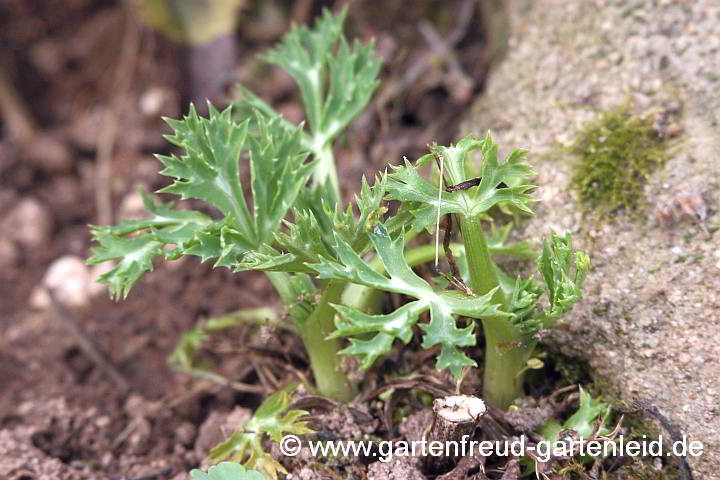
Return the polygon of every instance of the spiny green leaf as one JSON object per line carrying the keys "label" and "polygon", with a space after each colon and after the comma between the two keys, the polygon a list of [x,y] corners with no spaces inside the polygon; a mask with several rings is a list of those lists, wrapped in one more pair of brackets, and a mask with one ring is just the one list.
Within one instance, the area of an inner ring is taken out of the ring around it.
{"label": "spiny green leaf", "polygon": [[329,10],[325,10],[312,29],[302,26],[294,26],[279,45],[262,57],[267,61],[279,65],[294,78],[300,90],[310,128],[313,132],[316,151],[321,149],[340,133],[368,102],[376,86],[380,64],[373,54],[374,46],[371,41],[367,46],[356,42],[351,50],[342,32],[343,24],[348,10],[344,10],[338,15],[333,15]]}
{"label": "spiny green leaf", "polygon": [[223,462],[209,468],[207,473],[201,471],[197,469],[193,469],[190,473],[192,480],[265,480],[266,478],[262,473],[252,470],[247,470],[240,464],[232,462]]}
{"label": "spiny green leaf", "polygon": [[520,329],[526,340],[531,340],[531,337],[543,327],[543,318],[536,315],[536,309],[538,300],[543,292],[542,288],[537,282],[532,279],[521,279],[518,277],[508,303],[508,311],[513,314],[512,323]]}
{"label": "spiny green leaf", "polygon": [[500,164],[497,158],[497,144],[488,136],[482,140],[468,135],[453,147],[433,146],[432,153],[443,160],[446,181],[453,186],[472,179],[468,176],[467,158],[472,151],[481,150],[483,159],[480,169],[481,180],[478,185],[468,189],[449,192],[443,190],[441,201],[438,201],[438,186],[427,181],[420,175],[418,168],[427,162],[430,157],[424,156],[415,166],[405,159],[404,165],[395,167],[393,172],[389,176],[387,187],[390,199],[415,202],[417,206],[413,211],[415,218],[414,229],[419,230],[428,229],[435,224],[439,209],[441,215],[452,213],[475,217],[486,212],[495,205],[501,203],[509,203],[522,212],[532,213],[528,204],[534,200],[527,192],[535,186],[517,183],[518,179],[524,180],[531,174],[531,168],[524,162],[525,152],[521,150],[515,150]]}
{"label": "spiny green leaf", "polygon": [[[91,248],[92,256],[88,259],[88,263],[95,264],[113,260],[120,260],[112,269],[101,276],[100,281],[108,284],[111,296],[115,298],[125,298],[136,281],[144,274],[153,269],[153,262],[154,257],[177,258],[176,250],[195,240],[197,235],[214,225],[211,218],[199,212],[172,209],[169,205],[156,204],[149,194],[141,192],[144,204],[150,215],[147,219],[124,221],[114,226],[90,226],[92,236],[97,245]],[[166,248],[175,245],[175,249]]]}
{"label": "spiny green leaf", "polygon": [[[167,120],[175,132],[167,139],[184,150],[183,155],[158,156],[166,168],[160,173],[175,178],[174,183],[160,191],[208,201],[225,216],[217,221],[199,212],[174,210],[168,206],[156,205],[148,195],[144,197],[146,207],[151,214],[149,219],[122,222],[114,227],[92,227],[94,240],[100,244],[93,249],[92,264],[120,258],[120,263],[100,279],[109,285],[113,297],[126,297],[134,283],[144,274],[153,268],[152,259],[161,256],[167,259],[176,259],[184,255],[198,256],[203,261],[216,258],[214,266],[235,267],[246,252],[259,250],[262,244],[269,242],[312,173],[314,162],[306,162],[307,154],[302,148],[300,128],[284,129],[277,120],[257,119],[257,129],[248,134],[248,121],[237,123],[232,118],[231,107],[220,113],[211,106],[208,118],[199,117],[193,106],[183,120]],[[242,151],[247,151],[250,167],[253,210],[250,214],[239,176],[239,163]]]}
{"label": "spiny green leaf", "polygon": [[303,151],[300,142],[300,128],[286,130],[279,128],[276,121],[267,122],[260,116],[258,131],[249,137],[250,141],[249,149],[253,200],[253,212],[256,243],[268,243],[284,218],[311,174],[316,162],[305,162],[308,153]]}
{"label": "spiny green leaf", "polygon": [[499,311],[498,306],[491,303],[493,291],[482,297],[468,297],[456,291],[436,291],[423,279],[414,273],[407,264],[403,254],[404,238],[401,234],[393,241],[382,223],[373,227],[369,237],[389,276],[374,271],[338,234],[335,247],[338,257],[337,261],[321,258],[319,264],[308,265],[319,273],[319,278],[346,281],[386,291],[404,294],[418,299],[389,314],[374,316],[345,306],[333,305],[340,315],[336,320],[337,329],[330,338],[375,332],[376,336],[370,341],[350,338],[351,346],[342,353],[361,355],[363,368],[369,367],[376,358],[387,353],[392,343],[388,337],[400,339],[407,344],[412,336],[412,326],[416,324],[421,313],[430,310],[430,322],[421,326],[425,333],[422,347],[429,348],[437,344],[443,344],[443,352],[438,360],[437,368],[449,368],[454,375],[459,376],[463,366],[475,363],[456,348],[475,344],[474,325],[472,321],[466,328],[458,328],[453,314],[479,318],[501,318],[510,316]]}
{"label": "spiny green leaf", "polygon": [[[563,238],[551,233],[551,243],[545,242],[543,252],[538,259],[538,270],[542,275],[546,285],[550,305],[542,312],[538,312],[536,307],[543,292],[541,284],[532,279],[517,279],[512,290],[508,306],[508,311],[513,314],[512,322],[522,333],[526,341],[535,342],[534,336],[541,328],[549,328],[561,317],[570,311],[581,297],[583,281],[589,269],[589,257],[583,252],[573,252],[571,236],[568,232]],[[573,262],[575,266],[575,271],[573,275]]]}
{"label": "spiny green leaf", "polygon": [[192,104],[189,113],[181,120],[166,119],[173,130],[173,134],[165,137],[172,143],[186,151],[181,157],[174,155],[156,157],[167,167],[160,174],[175,178],[174,183],[159,192],[176,194],[185,199],[189,198],[202,199],[215,207],[226,217],[230,217],[235,227],[247,237],[248,242],[254,243],[255,238],[252,219],[246,203],[239,176],[238,165],[241,152],[245,146],[248,122],[237,123],[232,120],[230,107],[221,113],[211,106],[208,118],[200,117]]}
{"label": "spiny green leaf", "polygon": [[[276,233],[275,240],[280,249],[263,248],[261,252],[249,252],[238,268],[272,271],[315,272],[307,265],[319,262],[321,257],[335,261],[338,257],[335,239],[340,238],[355,251],[363,254],[370,246],[368,232],[373,224],[381,221],[386,209],[382,205],[385,194],[385,175],[376,178],[375,183],[371,188],[363,177],[361,189],[354,202],[344,210],[338,206],[334,207],[321,203],[314,208],[302,210],[298,209],[294,210],[294,221],[286,222],[287,230]],[[394,222],[393,227],[396,230],[401,227],[401,222]]]}
{"label": "spiny green leaf", "polygon": [[[161,191],[180,195],[184,198],[199,198],[211,203],[227,217],[231,218],[236,229],[246,242],[254,246],[269,241],[312,172],[314,164],[305,162],[307,155],[301,147],[301,133],[299,128],[287,129],[281,127],[278,119],[267,120],[259,115],[257,119],[257,129],[248,136],[248,120],[238,123],[232,119],[232,106],[220,113],[211,106],[208,118],[199,117],[193,106],[183,121],[167,120],[175,133],[167,139],[186,151],[182,158],[174,155],[157,157],[167,166],[161,173],[175,178],[175,182]],[[243,191],[238,171],[240,157],[242,150],[248,150],[253,200],[253,212],[251,216]]]}

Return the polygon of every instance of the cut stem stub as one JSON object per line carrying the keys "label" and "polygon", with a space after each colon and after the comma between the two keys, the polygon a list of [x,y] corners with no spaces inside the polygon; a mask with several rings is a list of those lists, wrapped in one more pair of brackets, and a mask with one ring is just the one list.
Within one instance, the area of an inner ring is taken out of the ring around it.
{"label": "cut stem stub", "polygon": [[[465,449],[469,448],[469,443],[463,449],[463,437],[468,436],[465,440],[469,442],[472,437],[479,419],[486,411],[486,406],[482,399],[468,395],[458,395],[436,399],[433,404],[434,420],[428,438],[431,450],[433,445],[442,445],[442,455],[430,455],[425,458],[425,467],[429,472],[438,474],[449,471],[463,454]],[[431,442],[440,442],[440,444],[435,444]]]}

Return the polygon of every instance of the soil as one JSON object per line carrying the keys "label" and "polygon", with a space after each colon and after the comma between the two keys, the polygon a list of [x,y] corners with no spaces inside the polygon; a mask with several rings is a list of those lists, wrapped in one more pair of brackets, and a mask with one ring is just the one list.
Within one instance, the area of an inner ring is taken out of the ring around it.
{"label": "soil", "polygon": [[[132,215],[136,187],[159,188],[163,182],[152,154],[168,152],[161,116],[178,117],[203,85],[189,86],[188,59],[193,51],[147,28],[119,1],[75,0],[71,2],[8,0],[0,5],[0,81],[11,90],[10,108],[4,101],[0,145],[0,229],[0,403],[0,479],[149,478],[182,478],[203,459],[213,438],[213,425],[236,407],[256,408],[263,395],[202,384],[169,369],[166,359],[181,334],[206,317],[267,304],[271,290],[260,274],[233,275],[190,260],[160,265],[138,284],[127,300],[116,303],[101,295],[81,294],[67,310],[67,316],[130,387],[124,390],[97,362],[90,359],[51,307],[32,299],[53,261],[62,257],[87,258],[90,241],[86,225]],[[379,54],[385,59],[382,86],[371,109],[355,123],[337,155],[348,198],[363,174],[371,174],[406,155],[414,158],[432,141],[445,142],[453,138],[470,99],[480,93],[488,65],[481,19],[472,2],[416,2],[411,13],[399,0],[381,3],[360,1],[350,4],[349,31],[362,39],[377,38]],[[273,3],[279,15],[266,17],[248,2],[241,10],[241,27],[234,39],[234,76],[290,116],[298,111],[291,81],[275,70],[258,73],[256,54],[267,49],[284,32],[291,19],[302,23],[327,6],[337,11],[343,2],[305,2],[304,9]],[[470,82],[457,86],[433,60],[437,54],[417,28],[422,19],[433,22],[441,36],[454,35],[460,64]],[[267,379],[252,369],[242,369],[243,356],[225,355],[216,359],[218,371],[233,375],[234,380],[262,386]],[[294,337],[280,341],[288,351],[301,351]],[[241,333],[230,347],[237,351],[249,346]],[[98,171],[98,157],[110,165],[109,176]],[[294,365],[303,370],[308,364],[295,352]],[[406,72],[422,62],[419,76],[409,77]]]}

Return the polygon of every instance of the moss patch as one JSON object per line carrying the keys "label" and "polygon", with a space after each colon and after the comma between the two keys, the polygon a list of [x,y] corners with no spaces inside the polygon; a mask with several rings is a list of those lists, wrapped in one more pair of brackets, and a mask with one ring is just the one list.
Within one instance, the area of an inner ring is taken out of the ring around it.
{"label": "moss patch", "polygon": [[570,151],[578,156],[579,160],[575,166],[572,183],[586,211],[592,211],[604,216],[619,209],[624,209],[632,214],[644,203],[643,186],[649,175],[656,169],[664,164],[667,158],[666,142],[653,127],[653,119],[631,114],[629,106],[621,106],[604,113],[579,131]]}

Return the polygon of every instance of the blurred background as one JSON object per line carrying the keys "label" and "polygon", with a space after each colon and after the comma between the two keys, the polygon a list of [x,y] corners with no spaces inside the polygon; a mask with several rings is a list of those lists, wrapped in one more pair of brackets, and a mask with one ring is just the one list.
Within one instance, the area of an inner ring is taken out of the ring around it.
{"label": "blurred background", "polygon": [[[85,265],[89,247],[88,224],[107,224],[138,216],[143,208],[136,188],[155,190],[167,182],[152,154],[169,152],[170,146],[161,136],[169,130],[160,117],[181,117],[192,100],[203,110],[207,98],[219,107],[230,100],[234,83],[244,84],[296,123],[303,118],[292,78],[256,57],[271,46],[294,24],[308,24],[323,10],[348,8],[347,37],[376,40],[376,53],[384,62],[380,85],[367,112],[354,122],[336,149],[344,196],[349,197],[361,178],[407,156],[415,159],[433,140],[442,144],[454,139],[473,99],[481,93],[489,67],[505,48],[489,32],[503,26],[490,20],[500,7],[493,1],[459,0],[382,1],[250,0],[1,0],[0,11],[0,305],[0,472],[27,461],[54,478],[83,474],[89,468],[127,479],[160,465],[180,473],[196,463],[212,441],[198,432],[212,410],[236,404],[256,405],[262,393],[214,389],[195,391],[186,377],[171,374],[165,360],[180,336],[200,318],[267,304],[268,288],[260,275],[234,276],[195,261],[166,263],[139,282],[126,302],[114,303],[94,280],[101,270]],[[247,357],[227,357],[221,369],[236,373]],[[257,381],[252,367],[242,381]],[[28,438],[17,433],[27,426]],[[263,359],[259,352],[249,363]],[[56,292],[51,299],[45,286]]]}

